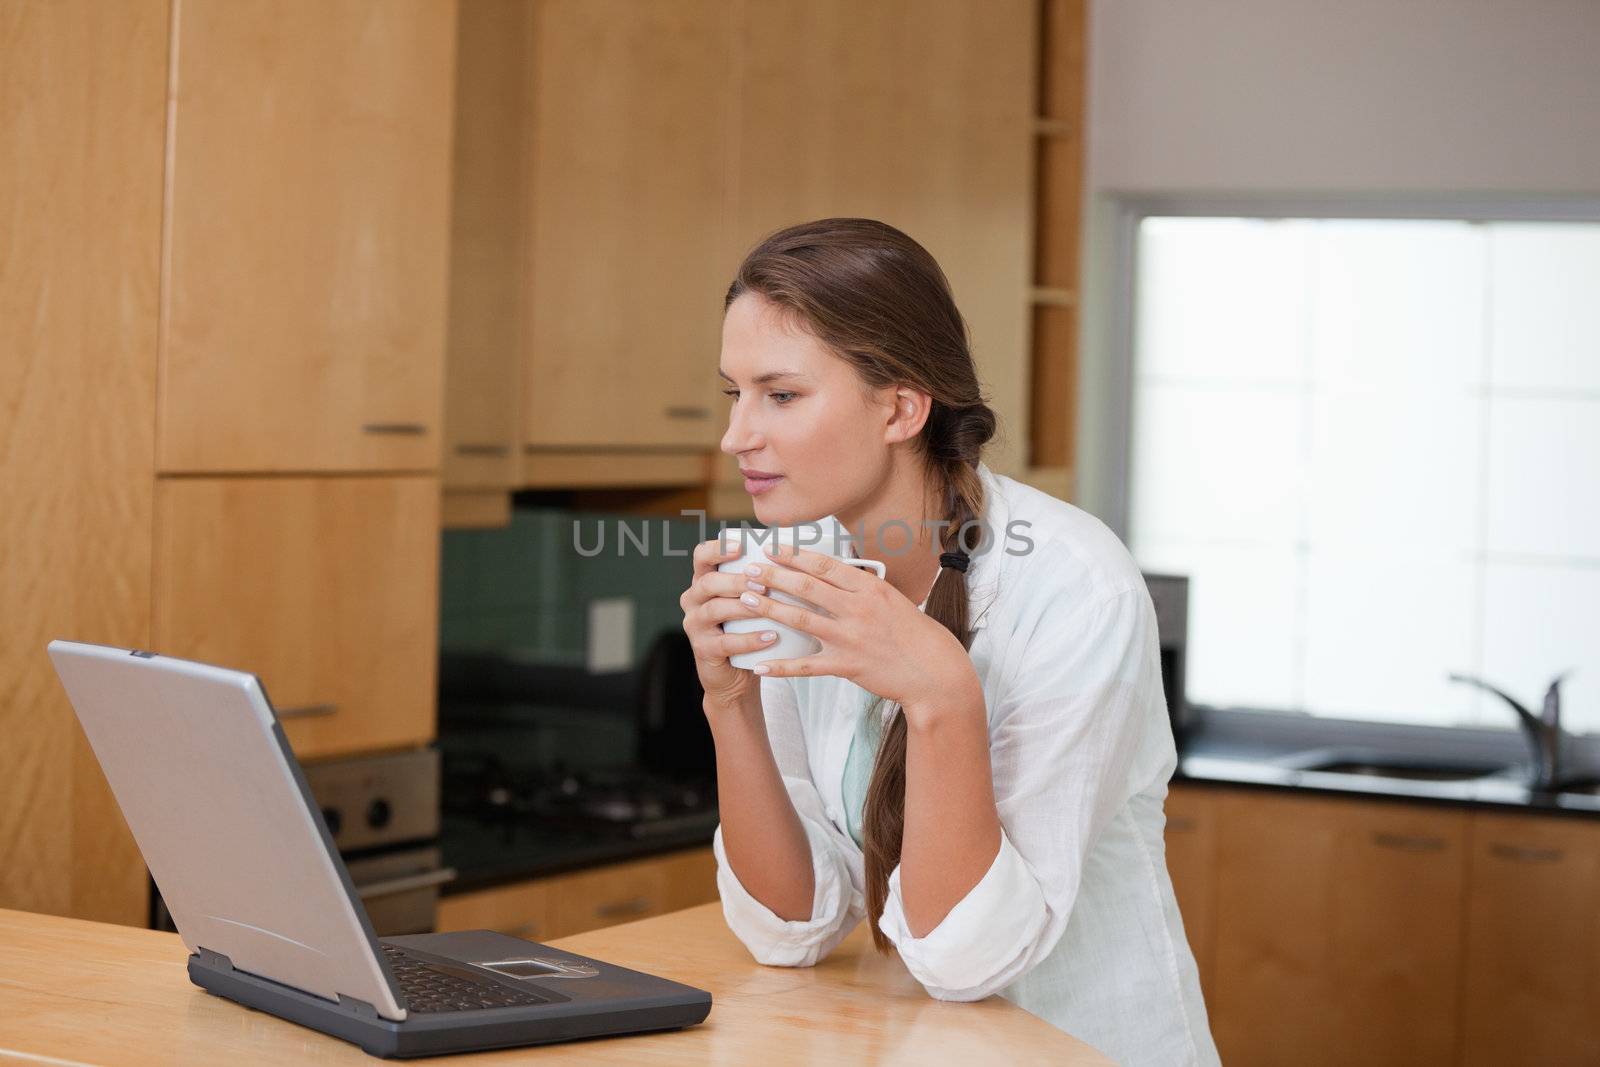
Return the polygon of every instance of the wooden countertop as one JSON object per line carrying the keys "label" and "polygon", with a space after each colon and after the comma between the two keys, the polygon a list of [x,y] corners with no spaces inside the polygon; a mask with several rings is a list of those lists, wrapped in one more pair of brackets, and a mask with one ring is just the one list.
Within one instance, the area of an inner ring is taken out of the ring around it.
{"label": "wooden countertop", "polygon": [[[757,965],[725,925],[718,903],[553,941],[552,945],[700,987],[713,993],[713,1009],[705,1022],[687,1030],[428,1059],[482,1065],[527,1061],[596,1064],[750,1064],[893,1062],[921,1065],[930,1063],[1047,1062],[1070,1065],[1111,1063],[1092,1048],[997,996],[971,1004],[931,1000],[894,956],[882,957],[872,950],[865,923],[815,968],[780,968]],[[380,1062],[353,1045],[208,994],[191,983],[186,972],[187,950],[175,934],[0,909],[0,1061],[14,1057],[53,1064],[204,1064],[228,1063],[353,1064]]]}

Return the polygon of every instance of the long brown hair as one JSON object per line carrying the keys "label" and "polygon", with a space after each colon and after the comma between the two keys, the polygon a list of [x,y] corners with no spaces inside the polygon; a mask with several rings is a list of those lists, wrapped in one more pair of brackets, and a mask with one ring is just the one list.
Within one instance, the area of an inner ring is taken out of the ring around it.
{"label": "long brown hair", "polygon": [[[848,362],[869,388],[906,385],[929,394],[933,403],[916,444],[935,485],[942,487],[943,551],[972,553],[985,499],[977,468],[983,446],[994,436],[997,419],[982,397],[965,324],[956,307],[945,275],[928,251],[900,230],[868,218],[827,218],[785,228],[767,237],[746,256],[727,292],[724,310],[744,293],[760,294]],[[879,952],[891,946],[877,924],[887,898],[889,877],[900,860],[903,839],[907,740],[904,716],[897,709],[883,734],[866,795],[862,820],[866,894],[871,934]],[[924,610],[970,648],[967,586],[963,571],[946,566],[937,577]],[[881,697],[866,710],[867,715],[880,714]]]}

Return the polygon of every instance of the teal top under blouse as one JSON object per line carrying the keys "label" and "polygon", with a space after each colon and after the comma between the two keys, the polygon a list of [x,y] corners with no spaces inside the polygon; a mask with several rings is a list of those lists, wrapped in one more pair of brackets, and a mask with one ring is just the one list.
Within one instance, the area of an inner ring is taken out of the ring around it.
{"label": "teal top under blouse", "polygon": [[874,707],[874,695],[857,687],[861,698],[857,712],[857,722],[848,753],[843,774],[843,796],[848,832],[858,846],[862,845],[862,826],[864,802],[881,736],[883,706]]}

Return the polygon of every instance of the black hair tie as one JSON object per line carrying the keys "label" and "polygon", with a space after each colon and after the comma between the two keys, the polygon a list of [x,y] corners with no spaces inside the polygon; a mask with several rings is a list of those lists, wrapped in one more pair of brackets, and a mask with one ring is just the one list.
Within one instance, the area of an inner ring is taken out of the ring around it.
{"label": "black hair tie", "polygon": [[970,558],[966,552],[945,552],[940,555],[939,560],[941,568],[952,568],[964,574],[968,569]]}

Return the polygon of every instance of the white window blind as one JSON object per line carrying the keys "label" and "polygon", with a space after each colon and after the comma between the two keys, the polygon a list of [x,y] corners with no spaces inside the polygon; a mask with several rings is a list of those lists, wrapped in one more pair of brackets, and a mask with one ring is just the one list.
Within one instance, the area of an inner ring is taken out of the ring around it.
{"label": "white window blind", "polygon": [[1563,684],[1564,723],[1575,732],[1600,731],[1600,224],[1579,223],[1176,217],[1143,218],[1138,233],[1128,530],[1131,549],[1143,568],[1191,575],[1190,699],[1196,703],[1445,725],[1511,725],[1509,708],[1449,679],[1451,671],[1481,675],[1536,706],[1555,673],[1576,669]]}

